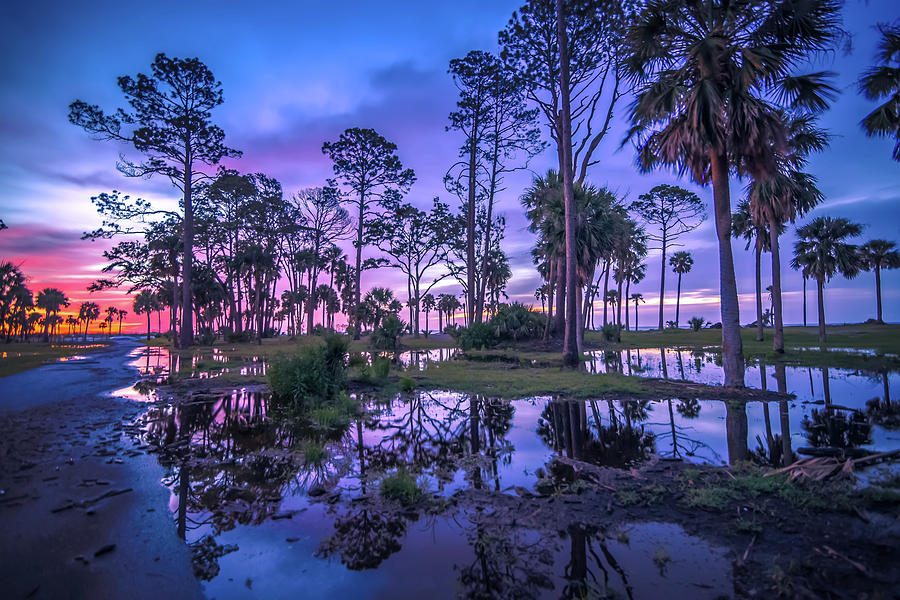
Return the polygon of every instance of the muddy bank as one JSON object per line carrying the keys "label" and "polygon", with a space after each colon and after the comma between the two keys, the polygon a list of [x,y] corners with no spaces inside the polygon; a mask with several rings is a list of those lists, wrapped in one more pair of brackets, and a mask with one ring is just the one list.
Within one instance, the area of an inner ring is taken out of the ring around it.
{"label": "muddy bank", "polygon": [[[176,533],[168,507],[169,493],[158,484],[163,473],[156,460],[124,434],[124,425],[145,411],[145,405],[99,395],[103,391],[134,380],[134,371],[124,367],[134,343],[118,342],[89,362],[47,366],[0,380],[0,398],[6,411],[0,414],[0,521],[4,524],[0,540],[0,575],[4,598],[196,598],[203,597],[192,570],[190,552]],[[10,411],[11,403],[18,407],[36,405],[24,410]]]}

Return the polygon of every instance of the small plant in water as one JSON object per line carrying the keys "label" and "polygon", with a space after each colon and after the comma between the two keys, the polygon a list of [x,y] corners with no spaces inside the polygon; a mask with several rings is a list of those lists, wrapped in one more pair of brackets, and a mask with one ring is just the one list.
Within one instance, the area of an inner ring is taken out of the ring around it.
{"label": "small plant in water", "polygon": [[327,449],[320,443],[313,440],[306,440],[301,445],[301,450],[303,454],[304,465],[320,465],[328,459],[329,453]]}
{"label": "small plant in water", "polygon": [[654,554],[652,558],[654,563],[660,571],[661,574],[664,575],[669,562],[671,561],[671,557],[667,549],[663,547],[659,547]]}
{"label": "small plant in water", "polygon": [[409,505],[417,503],[423,498],[424,494],[415,477],[404,468],[400,468],[395,472],[387,475],[382,479],[380,487],[380,493],[382,497],[388,500],[397,501],[404,505]]}

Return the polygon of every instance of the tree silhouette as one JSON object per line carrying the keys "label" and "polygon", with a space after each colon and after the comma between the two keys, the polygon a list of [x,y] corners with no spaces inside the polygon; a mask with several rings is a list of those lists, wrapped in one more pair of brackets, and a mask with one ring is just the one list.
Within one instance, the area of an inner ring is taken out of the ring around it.
{"label": "tree silhouette", "polygon": [[136,315],[147,314],[147,339],[150,340],[150,321],[151,313],[158,309],[158,302],[153,293],[149,290],[142,290],[134,297],[132,308]]}
{"label": "tree silhouette", "polygon": [[654,187],[647,193],[643,194],[629,206],[629,210],[648,226],[646,234],[652,248],[661,250],[660,298],[659,307],[658,328],[662,331],[664,324],[664,311],[665,280],[667,251],[670,246],[675,245],[680,237],[698,228],[705,219],[703,203],[695,193],[676,186],[663,184]]}
{"label": "tree silhouette", "polygon": [[[355,278],[355,293],[354,306],[351,316],[357,313],[360,305],[361,275],[363,268],[362,255],[365,227],[373,202],[380,203],[393,201],[408,190],[415,181],[415,175],[412,169],[404,169],[396,153],[396,145],[371,129],[349,128],[340,135],[337,141],[323,143],[322,152],[332,160],[335,179],[329,182],[334,188],[340,183],[344,184],[355,197],[351,202],[357,211],[357,222]],[[353,339],[359,339],[359,324],[354,322],[356,326]]]}
{"label": "tree silhouette", "polygon": [[693,259],[690,253],[685,251],[678,251],[671,257],[669,262],[674,273],[678,275],[675,326],[677,329],[679,325],[680,307],[680,297],[682,276],[690,271],[693,265]]}
{"label": "tree silhouette", "polygon": [[39,292],[35,303],[37,307],[45,311],[44,324],[44,339],[45,343],[50,343],[51,324],[61,308],[69,306],[69,301],[65,294],[57,288],[45,288]]}
{"label": "tree silhouette", "polygon": [[811,277],[816,278],[818,295],[818,327],[819,342],[824,345],[826,341],[824,306],[824,285],[837,273],[851,279],[857,275],[862,265],[857,246],[845,242],[847,238],[855,237],[861,234],[862,227],[843,218],[820,217],[797,230],[799,240],[795,245],[795,254],[791,265],[796,269],[801,269]]}
{"label": "tree silhouette", "polygon": [[100,308],[98,304],[93,302],[83,302],[79,308],[79,319],[85,323],[84,330],[83,342],[87,343],[87,334],[90,322],[97,319],[100,314]]}
{"label": "tree silhouette", "polygon": [[900,268],[900,253],[897,252],[895,243],[880,239],[874,239],[861,246],[859,250],[863,270],[874,270],[876,283],[877,317],[878,323],[884,323],[882,315],[881,270]]}
{"label": "tree silhouette", "polygon": [[131,108],[107,114],[97,106],[78,100],[69,105],[69,120],[101,140],[108,140],[128,144],[146,157],[141,163],[121,158],[118,168],[125,176],[146,178],[155,175],[165,175],[183,194],[183,216],[182,315],[181,346],[187,347],[193,344],[193,310],[192,295],[194,218],[193,213],[193,191],[196,184],[209,177],[202,167],[218,164],[225,157],[237,157],[241,154],[225,145],[223,130],[211,122],[211,110],[224,102],[221,86],[206,65],[196,58],[185,59],[171,58],[160,52],[151,64],[151,75],[123,76],[118,78],[118,84]]}

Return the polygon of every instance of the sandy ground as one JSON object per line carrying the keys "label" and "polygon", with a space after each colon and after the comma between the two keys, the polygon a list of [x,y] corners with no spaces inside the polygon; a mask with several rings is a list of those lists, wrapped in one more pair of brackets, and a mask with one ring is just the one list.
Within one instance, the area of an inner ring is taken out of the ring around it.
{"label": "sandy ground", "polygon": [[58,363],[0,379],[0,590],[3,598],[202,598],[200,585],[194,577],[188,548],[177,536],[171,513],[167,510],[169,493],[158,483],[164,473],[155,458],[137,447],[122,427],[143,411],[140,404],[106,396],[107,392],[130,385],[137,377],[136,370],[127,366],[129,352],[138,345],[134,340],[123,339],[83,360]]}

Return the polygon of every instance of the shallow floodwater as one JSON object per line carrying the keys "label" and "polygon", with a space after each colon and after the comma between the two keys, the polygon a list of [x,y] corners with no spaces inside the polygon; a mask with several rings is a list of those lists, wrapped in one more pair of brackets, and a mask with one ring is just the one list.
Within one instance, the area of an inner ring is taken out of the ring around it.
{"label": "shallow floodwater", "polygon": [[[714,464],[750,459],[775,466],[807,447],[888,450],[900,447],[893,403],[883,402],[900,394],[898,373],[867,373],[838,369],[776,368],[755,365],[748,369],[747,384],[796,394],[796,400],[736,405],[720,401],[674,400],[631,400],[575,401],[543,396],[512,401],[450,392],[418,391],[388,399],[358,397],[365,415],[326,430],[299,429],[273,417],[267,394],[239,390],[178,405],[152,403],[141,422],[144,441],[158,452],[168,474],[163,482],[171,492],[170,507],[179,532],[191,545],[209,597],[368,597],[372,598],[473,597],[557,598],[561,597],[712,598],[732,596],[730,550],[714,546],[670,523],[623,523],[605,532],[574,522],[552,531],[496,524],[489,507],[450,508],[433,515],[370,504],[385,475],[406,469],[437,502],[451,501],[458,491],[492,490],[512,495],[539,491],[554,456],[574,458],[603,466],[627,468],[658,457]],[[594,358],[590,369],[712,382],[720,371],[713,354],[641,351]],[[177,365],[164,349],[138,349],[134,356],[145,382],[121,393],[155,400],[151,385],[212,357],[197,356],[190,366]],[[452,353],[430,351],[400,357],[403,364],[426,368],[430,362],[452,358]],[[223,368],[266,368],[263,360],[229,361],[222,357]]]}

